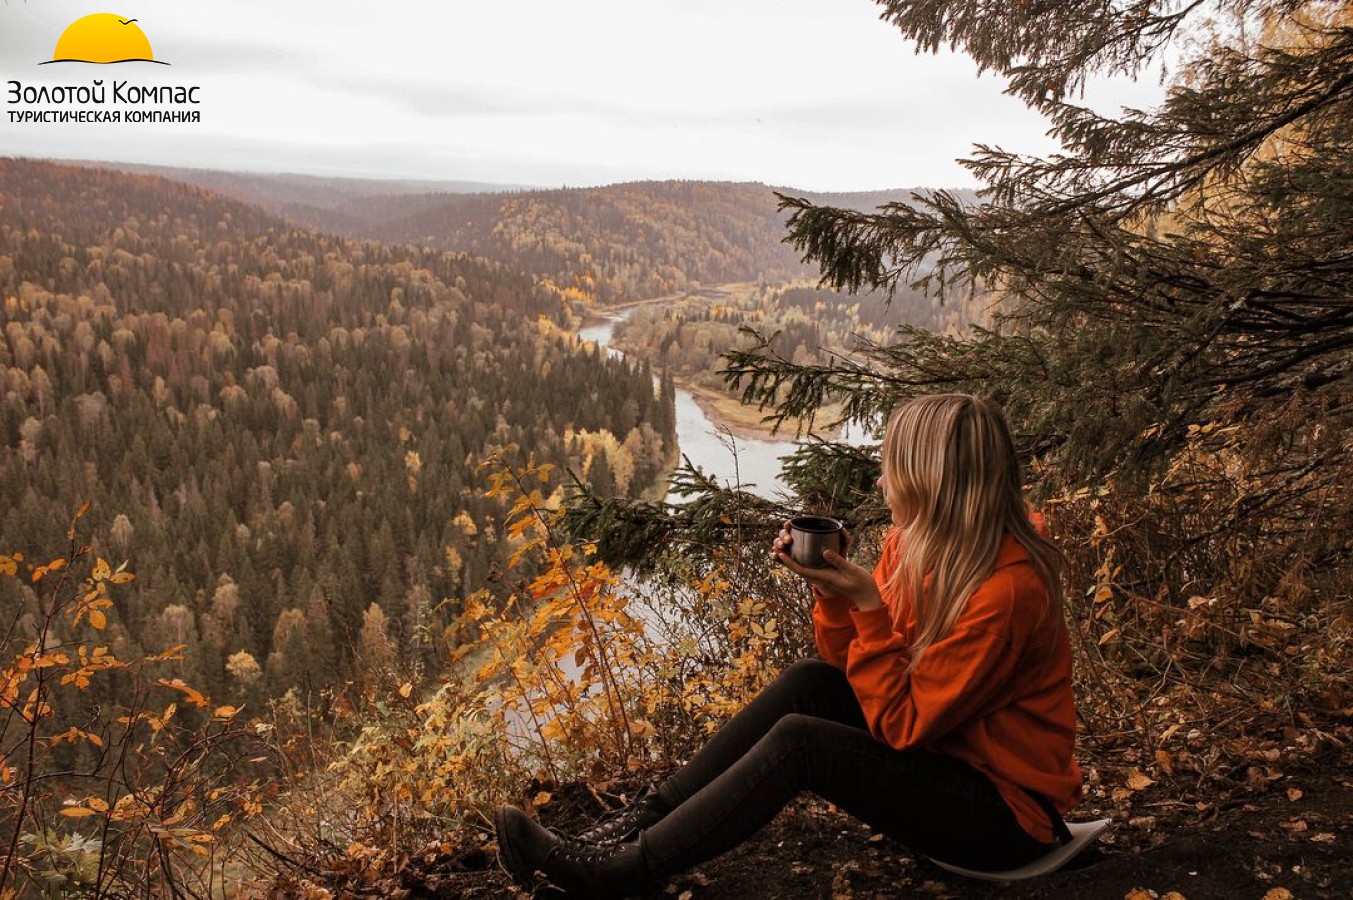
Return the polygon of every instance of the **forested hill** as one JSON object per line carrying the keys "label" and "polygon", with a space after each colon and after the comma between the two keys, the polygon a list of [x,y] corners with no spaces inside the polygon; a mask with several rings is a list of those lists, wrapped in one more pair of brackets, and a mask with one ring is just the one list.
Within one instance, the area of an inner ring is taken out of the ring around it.
{"label": "forested hill", "polygon": [[772,191],[763,185],[690,182],[660,182],[504,195],[445,196],[439,204],[384,223],[379,229],[389,239],[463,250],[510,262],[544,277],[579,297],[604,303],[660,296],[688,290],[693,284],[763,279],[782,280],[810,275],[792,248],[780,242],[785,230]]}
{"label": "forested hill", "polygon": [[490,261],[441,251],[363,243],[296,228],[247,205],[160,178],[0,158],[0,483],[3,487],[3,539],[7,548],[49,548],[81,500],[92,500],[91,529],[109,559],[129,558],[140,579],[110,630],[119,659],[182,642],[190,645],[184,674],[205,690],[255,700],[301,683],[315,688],[348,676],[360,653],[379,655],[389,639],[410,659],[431,651],[460,609],[440,601],[483,586],[509,550],[493,533],[502,511],[486,498],[478,464],[492,448],[516,443],[542,461],[568,465],[619,493],[635,493],[654,480],[674,451],[671,398],[656,397],[648,369],[578,350],[563,326],[560,298],[528,276]]}
{"label": "forested hill", "polygon": [[267,212],[280,215],[290,210],[344,210],[357,216],[373,198],[388,198],[473,193],[502,192],[527,189],[523,186],[456,180],[390,179],[315,176],[311,175],[245,172],[123,163],[79,163],[74,164],[123,171],[136,175],[151,175],[205,188],[223,196],[244,201]]}
{"label": "forested hill", "polygon": [[[783,242],[786,216],[777,210],[775,191],[833,205],[870,211],[886,202],[906,201],[913,189],[855,193],[822,194],[760,184],[695,181],[637,182],[590,188],[483,193],[418,193],[407,187],[376,192],[380,183],[339,179],[305,181],[305,195],[290,193],[280,200],[271,176],[166,169],[165,176],[214,188],[228,183],[230,194],[266,206],[298,224],[346,236],[473,253],[527,271],[560,287],[576,299],[604,304],[683,293],[698,284],[759,280],[780,281],[817,276],[817,269],[803,266],[796,251]],[[957,192],[966,199],[974,199],[970,191]]]}

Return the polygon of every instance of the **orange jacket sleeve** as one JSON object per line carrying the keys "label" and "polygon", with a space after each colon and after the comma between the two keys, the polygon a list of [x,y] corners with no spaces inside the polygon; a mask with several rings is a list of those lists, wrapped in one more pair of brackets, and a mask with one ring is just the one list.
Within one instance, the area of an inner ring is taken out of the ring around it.
{"label": "orange jacket sleeve", "polygon": [[[846,600],[821,596],[814,588],[815,603],[812,614],[815,641],[820,657],[825,661],[843,671],[847,668],[848,649],[858,633],[849,605]],[[882,555],[872,574],[881,594],[885,595],[885,582],[895,563],[898,533],[894,529],[885,539]]]}
{"label": "orange jacket sleeve", "polygon": [[812,612],[815,641],[820,657],[825,661],[839,669],[846,671],[848,650],[856,634],[855,626],[849,611],[839,606],[842,601],[836,601],[818,596]]}
{"label": "orange jacket sleeve", "polygon": [[889,608],[852,613],[856,634],[848,649],[846,673],[865,714],[872,734],[898,749],[931,744],[958,727],[1009,703],[1020,649],[1012,646],[1011,614],[1016,609],[1028,609],[1028,601],[1016,603],[1016,591],[1039,590],[1041,583],[1000,571],[987,580],[969,600],[964,613],[949,634],[930,646],[913,669],[908,641],[894,629]]}

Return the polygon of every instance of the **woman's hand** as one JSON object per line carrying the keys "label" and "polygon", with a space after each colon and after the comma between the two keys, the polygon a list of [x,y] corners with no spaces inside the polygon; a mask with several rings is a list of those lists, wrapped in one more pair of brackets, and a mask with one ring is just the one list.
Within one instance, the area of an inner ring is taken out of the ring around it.
{"label": "woman's hand", "polygon": [[[825,550],[823,556],[828,565],[821,568],[803,567],[792,559],[791,550],[793,541],[788,521],[772,543],[772,557],[779,564],[808,581],[824,598],[848,600],[858,609],[864,610],[882,607],[882,601],[876,584],[870,571],[849,561],[843,554],[830,550]],[[848,549],[850,542],[849,533],[843,529],[841,533],[843,541],[843,550]]]}

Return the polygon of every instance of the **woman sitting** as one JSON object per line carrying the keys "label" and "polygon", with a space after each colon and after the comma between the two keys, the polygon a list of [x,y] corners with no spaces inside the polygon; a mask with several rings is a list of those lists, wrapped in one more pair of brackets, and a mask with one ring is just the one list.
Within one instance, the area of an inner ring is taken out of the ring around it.
{"label": "woman sitting", "polygon": [[969,869],[1000,871],[1023,865],[1050,851],[1066,828],[1059,817],[1079,800],[1082,778],[1073,756],[1075,724],[1069,644],[1062,616],[1061,553],[1041,535],[1023,496],[1021,472],[1008,424],[998,406],[973,396],[942,395],[919,398],[898,407],[890,417],[883,442],[881,487],[894,523],[873,573],[828,550],[825,568],[804,568],[791,559],[788,528],[773,541],[772,559],[808,582],[815,598],[813,617],[820,659],[795,663],[719,730],[690,762],[613,818],[574,838],[544,829],[516,807],[500,807],[495,821],[501,861],[517,881],[528,886],[537,870],[576,897],[626,897],[740,844],[768,822],[798,793],[809,790],[920,854]]}

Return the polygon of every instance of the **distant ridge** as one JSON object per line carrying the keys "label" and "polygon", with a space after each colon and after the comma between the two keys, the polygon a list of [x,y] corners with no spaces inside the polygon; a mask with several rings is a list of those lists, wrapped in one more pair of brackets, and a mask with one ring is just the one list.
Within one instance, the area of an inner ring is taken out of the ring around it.
{"label": "distant ridge", "polygon": [[[817,278],[818,269],[803,264],[796,250],[784,242],[786,216],[777,209],[776,192],[825,204],[869,211],[888,202],[909,202],[912,194],[932,191],[921,187],[859,192],[816,192],[759,183],[680,180],[626,182],[598,187],[538,188],[455,181],[397,180],[247,173],[108,163],[111,168],[190,184],[248,203],[300,226],[351,238],[462,252],[491,259],[532,275],[560,290],[569,301],[606,304],[684,292],[700,285],[744,281],[785,281]],[[976,200],[971,190],[957,190],[958,194]]]}
{"label": "distant ridge", "polygon": [[402,196],[414,194],[457,194],[483,192],[506,192],[535,189],[527,186],[458,180],[406,179],[386,179],[367,177],[334,177],[294,173],[256,173],[209,169],[98,161],[66,161],[62,164],[111,169],[136,174],[151,174],[170,180],[202,187],[276,212],[293,205],[312,206],[322,209],[333,209],[355,198]]}

